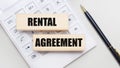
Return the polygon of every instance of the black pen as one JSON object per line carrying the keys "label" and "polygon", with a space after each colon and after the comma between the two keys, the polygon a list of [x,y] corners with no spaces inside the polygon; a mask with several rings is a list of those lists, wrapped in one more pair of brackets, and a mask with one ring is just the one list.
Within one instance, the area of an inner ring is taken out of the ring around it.
{"label": "black pen", "polygon": [[104,34],[94,20],[87,10],[82,6],[81,7],[81,8],[83,11],[85,15],[92,25],[99,35],[106,45],[107,47],[110,51],[120,66],[120,55],[118,53],[113,47]]}

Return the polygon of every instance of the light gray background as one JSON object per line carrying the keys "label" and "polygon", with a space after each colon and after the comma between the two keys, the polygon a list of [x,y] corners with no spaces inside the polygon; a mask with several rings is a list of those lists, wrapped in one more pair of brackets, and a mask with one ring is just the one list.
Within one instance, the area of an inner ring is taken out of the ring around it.
{"label": "light gray background", "polygon": [[[79,6],[80,6],[80,4],[84,5],[87,10],[89,11],[96,21],[97,23],[103,31],[114,47],[120,50],[120,6],[120,0],[68,0],[71,6],[75,11],[78,16],[85,24],[85,25],[88,29],[88,30],[96,41],[97,41],[97,47],[92,50],[83,56],[78,59],[74,62],[67,66],[66,68],[119,68],[119,66],[116,61],[113,57],[109,51],[106,47],[105,45],[99,37],[98,35],[93,28],[84,15]],[[25,62],[20,55],[4,31],[0,25],[0,68],[28,68],[27,64]]]}

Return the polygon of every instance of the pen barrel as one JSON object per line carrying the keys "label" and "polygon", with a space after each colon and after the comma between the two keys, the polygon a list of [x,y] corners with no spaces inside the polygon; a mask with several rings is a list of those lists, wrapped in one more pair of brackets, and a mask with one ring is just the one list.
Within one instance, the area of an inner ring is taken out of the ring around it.
{"label": "pen barrel", "polygon": [[103,40],[105,44],[109,47],[111,44],[103,33],[99,27],[94,20],[90,14],[86,11],[85,14],[88,19],[97,32]]}
{"label": "pen barrel", "polygon": [[86,10],[85,15],[95,29],[100,36],[101,38],[104,42],[112,54],[115,58],[119,64],[120,66],[120,57],[118,53],[116,51],[112,46],[111,44],[106,37],[99,27],[94,20],[90,14],[89,14]]}

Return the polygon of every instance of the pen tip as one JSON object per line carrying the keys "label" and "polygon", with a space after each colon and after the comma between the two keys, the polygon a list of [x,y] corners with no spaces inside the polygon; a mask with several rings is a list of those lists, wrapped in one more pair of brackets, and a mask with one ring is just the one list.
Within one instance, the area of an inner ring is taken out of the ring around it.
{"label": "pen tip", "polygon": [[86,12],[86,10],[81,4],[80,6],[83,12]]}
{"label": "pen tip", "polygon": [[116,49],[115,48],[116,51],[119,55],[120,57],[120,51]]}

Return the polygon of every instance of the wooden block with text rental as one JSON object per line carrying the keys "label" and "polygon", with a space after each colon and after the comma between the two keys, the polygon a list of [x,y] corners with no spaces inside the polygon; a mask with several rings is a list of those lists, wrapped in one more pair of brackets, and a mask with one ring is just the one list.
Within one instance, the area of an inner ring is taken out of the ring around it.
{"label": "wooden block with text rental", "polygon": [[68,30],[68,15],[66,14],[17,14],[16,19],[17,17],[16,21],[17,25],[17,29],[19,30],[28,31],[36,31],[34,30],[41,31],[64,31]]}
{"label": "wooden block with text rental", "polygon": [[48,34],[50,35],[46,34],[43,34],[39,35],[33,35],[33,50],[38,51],[83,51],[84,49],[85,44],[85,40],[84,35],[79,35],[65,34]]}

